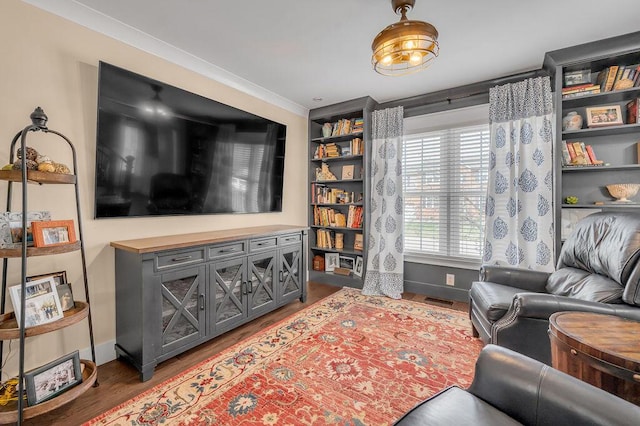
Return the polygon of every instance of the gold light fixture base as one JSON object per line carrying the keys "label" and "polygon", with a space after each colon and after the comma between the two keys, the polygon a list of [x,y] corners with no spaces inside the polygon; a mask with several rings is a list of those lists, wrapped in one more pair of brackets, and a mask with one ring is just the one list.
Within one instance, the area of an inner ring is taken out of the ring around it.
{"label": "gold light fixture base", "polygon": [[376,72],[385,75],[398,76],[413,73],[427,68],[439,53],[438,32],[434,26],[426,22],[407,19],[406,13],[413,8],[416,0],[391,0],[392,7],[395,13],[400,14],[401,18],[399,22],[389,25],[376,36],[372,44],[372,64]]}

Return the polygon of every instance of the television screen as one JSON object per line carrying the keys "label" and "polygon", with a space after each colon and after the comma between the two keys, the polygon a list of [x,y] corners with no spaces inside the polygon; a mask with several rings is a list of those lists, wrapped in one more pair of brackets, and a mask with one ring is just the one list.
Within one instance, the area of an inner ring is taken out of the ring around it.
{"label": "television screen", "polygon": [[282,210],[283,181],[286,126],[278,123],[100,61],[99,79],[96,166],[96,196],[95,217],[100,218],[157,215],[179,215],[277,212]]}

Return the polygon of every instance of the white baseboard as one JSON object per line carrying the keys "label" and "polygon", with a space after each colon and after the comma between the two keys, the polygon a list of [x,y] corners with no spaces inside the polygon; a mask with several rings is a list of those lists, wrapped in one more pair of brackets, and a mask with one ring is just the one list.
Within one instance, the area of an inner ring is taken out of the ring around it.
{"label": "white baseboard", "polygon": [[[98,366],[104,364],[108,362],[116,359],[115,344],[115,340],[110,340],[110,341],[96,345],[95,347],[96,355],[96,363]],[[90,360],[92,359],[91,351],[91,347],[87,347],[80,350],[80,358]]]}

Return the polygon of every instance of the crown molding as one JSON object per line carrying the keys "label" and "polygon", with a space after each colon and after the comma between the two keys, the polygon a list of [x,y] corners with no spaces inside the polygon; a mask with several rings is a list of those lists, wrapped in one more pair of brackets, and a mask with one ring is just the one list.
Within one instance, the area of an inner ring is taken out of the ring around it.
{"label": "crown molding", "polygon": [[191,54],[82,4],[74,0],[21,0],[24,2],[122,42],[190,70],[218,82],[295,114],[307,118],[309,109],[294,102]]}

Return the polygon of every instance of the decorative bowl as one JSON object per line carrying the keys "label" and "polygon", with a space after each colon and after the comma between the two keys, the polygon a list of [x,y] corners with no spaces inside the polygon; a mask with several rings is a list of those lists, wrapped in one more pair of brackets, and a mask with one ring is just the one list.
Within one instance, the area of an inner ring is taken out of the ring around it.
{"label": "decorative bowl", "polygon": [[616,202],[630,202],[629,198],[635,196],[640,188],[640,184],[630,183],[624,184],[615,184],[607,185],[606,187],[612,197],[616,198]]}

